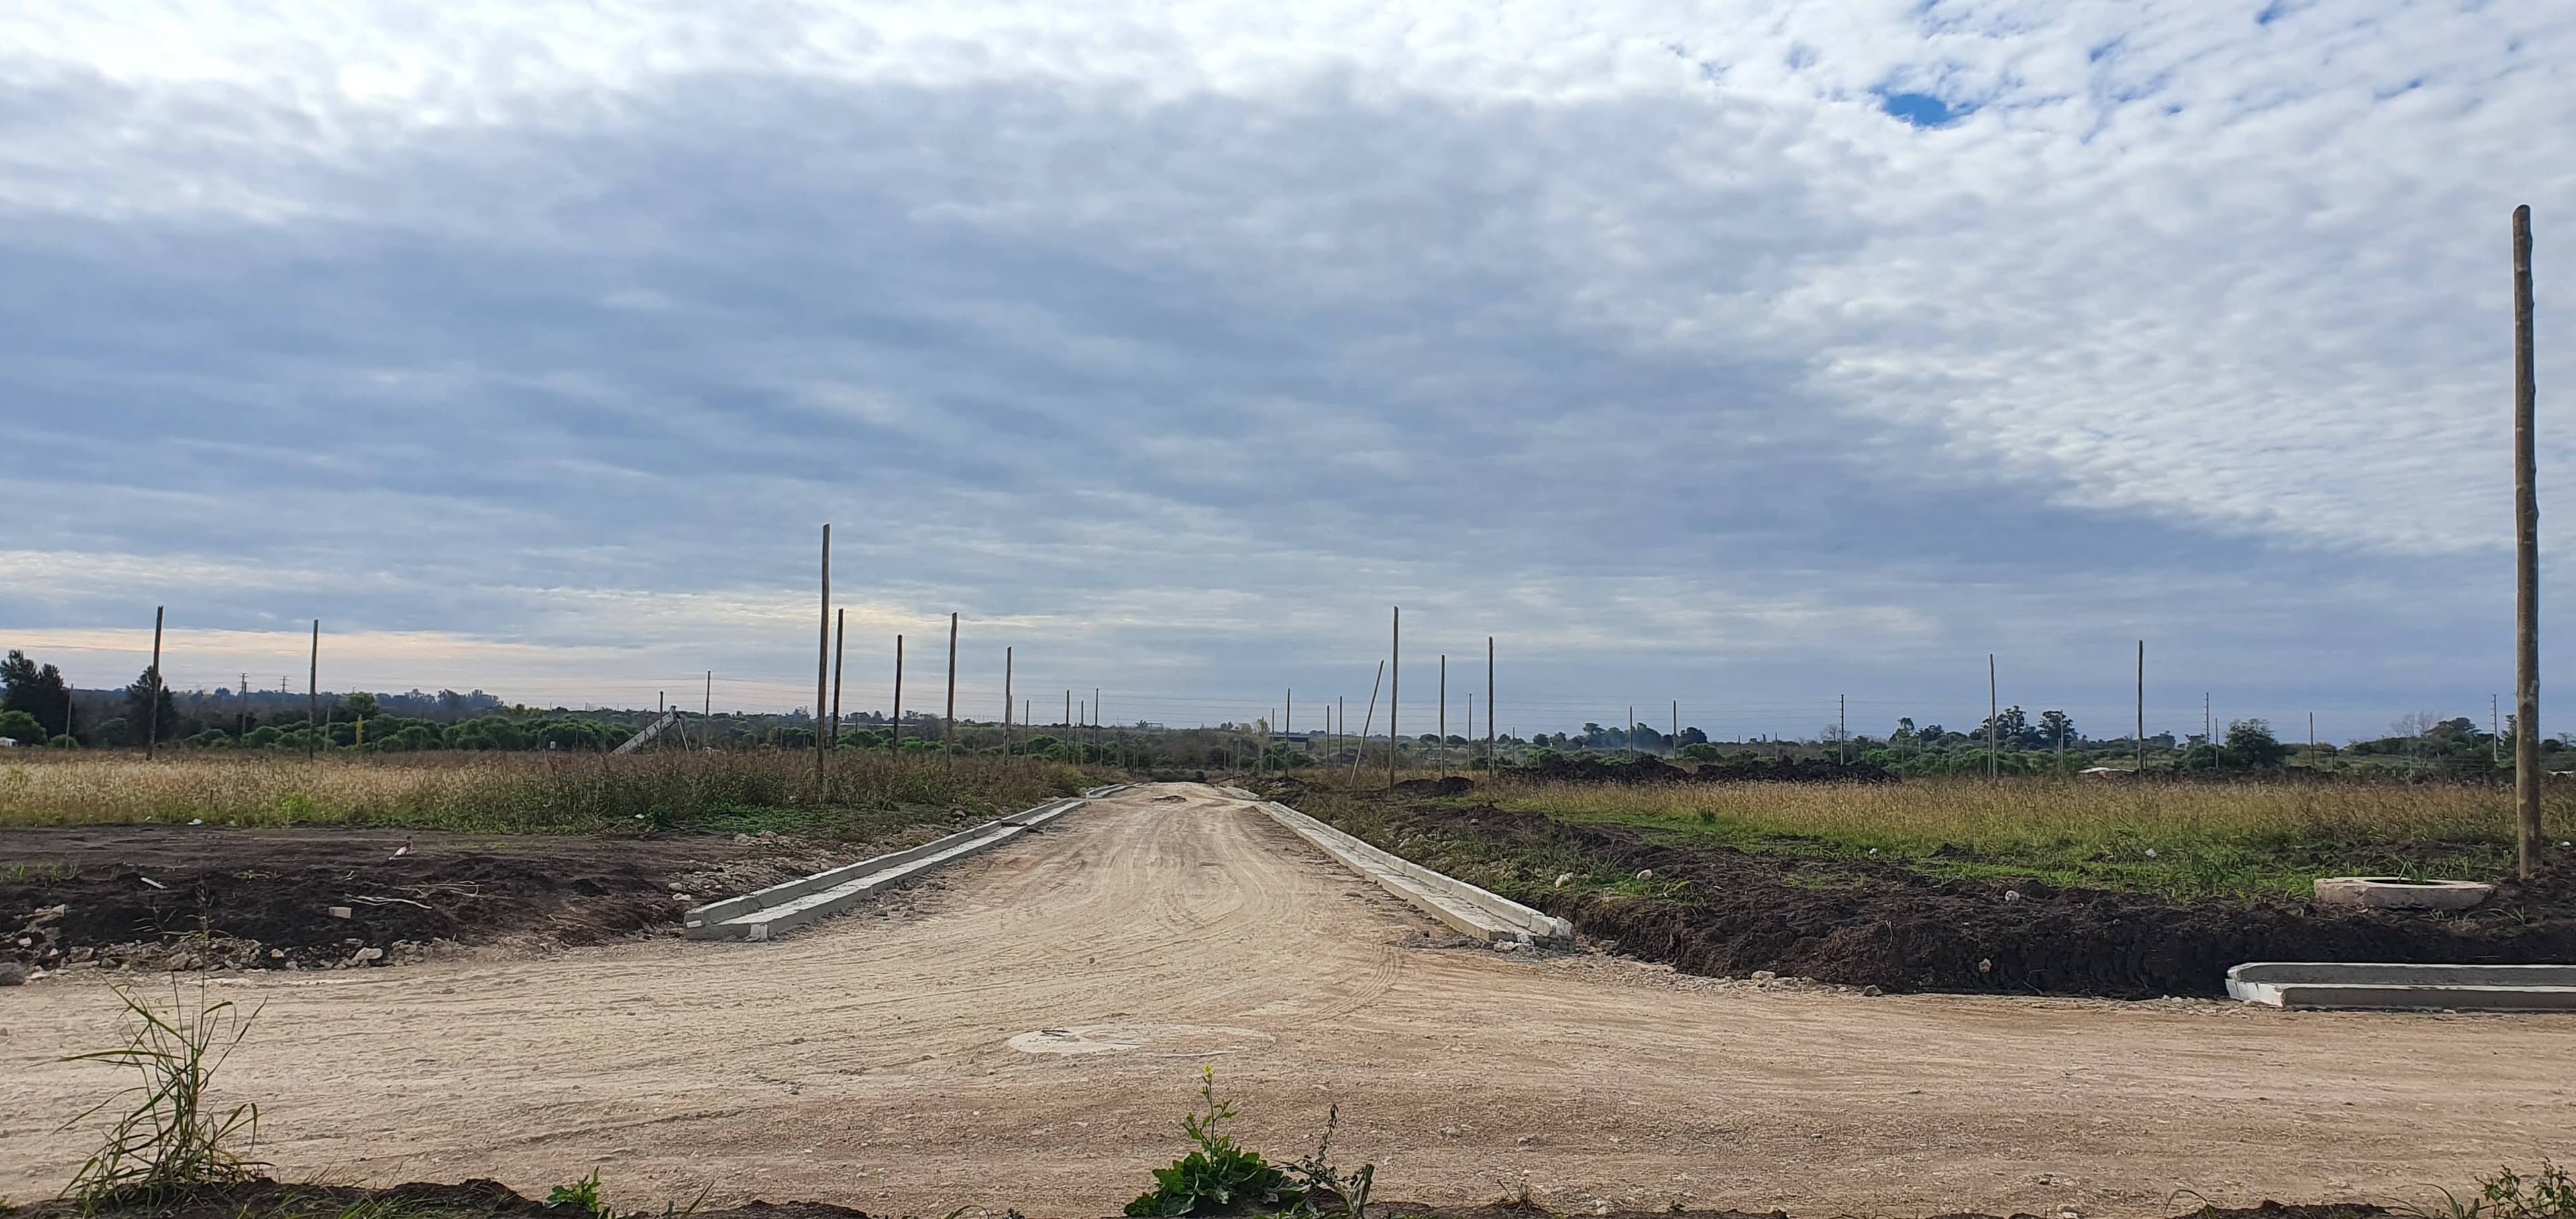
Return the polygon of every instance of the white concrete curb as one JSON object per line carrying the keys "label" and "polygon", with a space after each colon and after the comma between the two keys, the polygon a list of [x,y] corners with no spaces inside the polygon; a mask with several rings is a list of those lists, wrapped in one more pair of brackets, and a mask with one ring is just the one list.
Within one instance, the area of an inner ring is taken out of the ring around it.
{"label": "white concrete curb", "polygon": [[2230,996],[2241,1001],[2287,1008],[2351,1008],[2519,1011],[2576,1011],[2576,965],[2477,965],[2303,962],[2253,962],[2230,968],[2226,982]]}
{"label": "white concrete curb", "polygon": [[1571,945],[1575,931],[1570,923],[1394,855],[1284,805],[1255,800],[1256,806],[1339,862],[1460,933],[1483,941]]}
{"label": "white concrete curb", "polygon": [[846,865],[690,910],[685,914],[684,935],[688,938],[766,940],[781,932],[846,910],[877,891],[930,870],[979,853],[1085,805],[1087,797],[1056,801],[917,846]]}

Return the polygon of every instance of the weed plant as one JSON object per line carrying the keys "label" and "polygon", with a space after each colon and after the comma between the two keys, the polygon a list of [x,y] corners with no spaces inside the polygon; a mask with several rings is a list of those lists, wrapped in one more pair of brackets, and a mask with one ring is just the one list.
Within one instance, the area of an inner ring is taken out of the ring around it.
{"label": "weed plant", "polygon": [[245,1014],[231,1001],[208,1003],[202,981],[191,1003],[174,981],[170,1009],[166,1016],[127,992],[117,992],[136,1024],[121,1047],[66,1059],[113,1064],[133,1071],[140,1080],[66,1122],[65,1131],[122,1102],[132,1104],[109,1129],[101,1149],[80,1167],[67,1191],[85,1214],[128,1207],[159,1207],[182,1203],[207,1190],[234,1186],[255,1178],[262,1164],[246,1157],[257,1138],[258,1109],[245,1102],[219,1114],[206,1102],[213,1077],[250,1028],[256,1012]]}

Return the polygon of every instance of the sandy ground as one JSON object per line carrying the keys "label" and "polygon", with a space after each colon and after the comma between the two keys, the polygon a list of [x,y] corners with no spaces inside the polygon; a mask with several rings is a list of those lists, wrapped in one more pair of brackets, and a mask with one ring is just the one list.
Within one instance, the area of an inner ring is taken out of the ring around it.
{"label": "sandy ground", "polygon": [[[641,1206],[713,1186],[716,1200],[802,1198],[929,1216],[972,1204],[1046,1215],[1113,1215],[1180,1146],[1176,1124],[1206,1063],[1245,1113],[1249,1142],[1284,1154],[1307,1146],[1332,1102],[1343,1110],[1337,1157],[1380,1164],[1381,1196],[1470,1204],[1523,1188],[1557,1207],[1689,1205],[1908,1216],[1963,1209],[2157,1216],[2209,1201],[2419,1199],[2503,1161],[2576,1156],[2576,1018],[2274,1013],[2207,1003],[1907,997],[1727,986],[1588,955],[1538,957],[1426,944],[1429,925],[1244,806],[1197,785],[1132,789],[869,912],[762,945],[649,941],[533,959],[442,961],[398,969],[217,978],[214,993],[264,1006],[222,1089],[262,1105],[265,1155],[283,1174],[375,1183],[490,1175],[531,1193],[598,1169],[614,1199]],[[120,1020],[108,986],[76,976],[0,992],[0,1192],[25,1200],[58,1189],[95,1141],[57,1125],[116,1084],[111,1068],[56,1060],[111,1043]]]}

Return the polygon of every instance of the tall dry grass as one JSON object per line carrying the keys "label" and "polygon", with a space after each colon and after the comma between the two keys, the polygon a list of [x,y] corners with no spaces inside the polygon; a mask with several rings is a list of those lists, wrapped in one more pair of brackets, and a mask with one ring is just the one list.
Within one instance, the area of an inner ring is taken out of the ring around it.
{"label": "tall dry grass", "polygon": [[761,752],[636,755],[451,753],[304,758],[291,755],[186,753],[149,761],[133,755],[40,754],[0,760],[0,827],[192,822],[235,826],[368,825],[490,832],[591,832],[788,812],[826,820],[836,810],[920,807],[995,813],[1027,807],[1104,780],[1067,766],[1029,760],[975,757],[894,757],[847,750],[833,756],[829,793],[817,782],[812,754]]}

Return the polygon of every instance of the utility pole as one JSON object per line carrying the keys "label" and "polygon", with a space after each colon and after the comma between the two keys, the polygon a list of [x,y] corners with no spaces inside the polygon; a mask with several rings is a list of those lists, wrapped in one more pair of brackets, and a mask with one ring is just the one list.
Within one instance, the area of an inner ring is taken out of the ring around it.
{"label": "utility pole", "polygon": [[1336,758],[1347,736],[1346,713],[1346,697],[1336,696],[1330,741]]}
{"label": "utility pole", "polygon": [[1435,733],[1438,739],[1435,757],[1445,759],[1445,754],[1447,734],[1445,730],[1446,700],[1446,673],[1445,654],[1440,654],[1438,669],[1438,707]]}
{"label": "utility pole", "polygon": [[825,708],[830,652],[832,622],[830,588],[831,525],[827,522],[822,529],[820,597],[820,619],[818,649],[817,694],[814,707],[817,724],[815,761],[818,788],[828,791],[827,758],[819,722]]}
{"label": "utility pole", "polygon": [[2143,782],[2145,753],[2143,708],[2144,644],[2141,638],[2137,645],[2136,760],[2134,776]]}
{"label": "utility pole", "polygon": [[1400,697],[1400,606],[1394,608],[1391,623],[1391,666],[1393,670],[1389,686],[1390,731],[1389,790],[1392,791],[1396,780],[1396,769],[1401,750],[1401,742],[1397,727],[1397,710]]}
{"label": "utility pole", "polygon": [[904,634],[898,633],[895,642],[895,667],[889,741],[890,753],[899,759],[904,663]]}
{"label": "utility pole", "polygon": [[1006,645],[1006,664],[1004,709],[1003,724],[1005,732],[1005,757],[1011,757],[1013,745],[1012,714],[1014,705],[1012,688],[1014,655],[1014,647]]}
{"label": "utility pole", "polygon": [[1494,637],[1488,637],[1488,708],[1487,723],[1489,780],[1498,776],[1498,763],[1495,756],[1495,734],[1493,729],[1496,706],[1494,695]]}
{"label": "utility pole", "polygon": [[956,678],[959,614],[952,612],[950,625],[946,708],[941,730],[942,744],[953,744],[955,721]]}
{"label": "utility pole", "polygon": [[[308,666],[308,726],[312,734],[308,739],[308,758],[317,751],[321,722],[318,699],[318,645],[319,623],[317,618],[312,625],[312,638]],[[157,685],[158,615],[156,611],[156,681]],[[157,704],[155,714],[152,718],[157,720]]]}
{"label": "utility pole", "polygon": [[[150,701],[146,710],[147,730],[146,755],[148,760],[155,756],[157,745],[157,731],[161,692],[164,684],[161,675],[161,659],[165,606],[156,606],[155,627],[151,666],[151,679],[148,697]],[[318,642],[318,620],[316,625]]]}
{"label": "utility pole", "polygon": [[2512,221],[2515,333],[2514,370],[2515,389],[2516,557],[2517,756],[2518,872],[2523,879],[2532,878],[2541,850],[2541,799],[2542,767],[2539,721],[2539,552],[2536,483],[2536,394],[2530,210],[2527,204],[2516,208]]}
{"label": "utility pole", "polygon": [[706,671],[704,692],[702,704],[702,719],[711,719],[712,679],[712,671]]}
{"label": "utility pole", "polygon": [[837,749],[839,742],[839,728],[841,721],[841,696],[846,633],[846,609],[836,611],[836,627],[833,648],[833,654],[829,749]]}
{"label": "utility pole", "polygon": [[1990,715],[1987,727],[1989,739],[1989,779],[1992,784],[1999,776],[1999,705],[1994,654],[1989,654],[1990,696]]}

